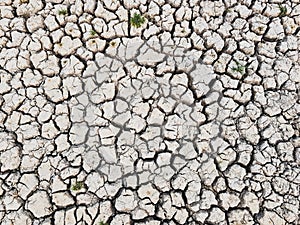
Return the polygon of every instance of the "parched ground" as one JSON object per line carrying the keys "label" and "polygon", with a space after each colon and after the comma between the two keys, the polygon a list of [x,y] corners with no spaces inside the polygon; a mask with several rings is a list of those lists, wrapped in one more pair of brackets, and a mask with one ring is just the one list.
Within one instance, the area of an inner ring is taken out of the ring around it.
{"label": "parched ground", "polygon": [[0,0],[0,225],[123,225],[128,224],[165,225],[300,225],[300,220],[300,88],[300,0],[239,0],[210,1],[188,0]]}

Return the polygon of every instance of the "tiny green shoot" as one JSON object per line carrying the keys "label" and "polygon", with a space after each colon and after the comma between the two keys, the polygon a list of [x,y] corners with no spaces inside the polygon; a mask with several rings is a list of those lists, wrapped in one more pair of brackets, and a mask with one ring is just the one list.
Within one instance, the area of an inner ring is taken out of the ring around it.
{"label": "tiny green shoot", "polygon": [[93,37],[94,36],[98,34],[97,33],[95,30],[91,30],[90,33]]}
{"label": "tiny green shoot", "polygon": [[66,9],[61,9],[58,11],[58,15],[67,15],[68,13]]}
{"label": "tiny green shoot", "polygon": [[236,62],[236,66],[231,68],[233,70],[231,71],[237,72],[243,74],[244,74],[246,68],[247,67],[242,65],[238,62]]}
{"label": "tiny green shoot", "polygon": [[76,182],[76,183],[72,185],[71,190],[76,191],[78,191],[84,187],[83,182]]}
{"label": "tiny green shoot", "polygon": [[108,224],[102,221],[100,221],[99,225],[108,225]]}
{"label": "tiny green shoot", "polygon": [[145,18],[139,14],[138,13],[134,13],[134,15],[135,16],[131,17],[130,22],[133,27],[140,28],[142,25],[143,24],[145,23]]}
{"label": "tiny green shoot", "polygon": [[280,12],[279,17],[282,17],[287,15],[287,7],[280,4],[279,6]]}

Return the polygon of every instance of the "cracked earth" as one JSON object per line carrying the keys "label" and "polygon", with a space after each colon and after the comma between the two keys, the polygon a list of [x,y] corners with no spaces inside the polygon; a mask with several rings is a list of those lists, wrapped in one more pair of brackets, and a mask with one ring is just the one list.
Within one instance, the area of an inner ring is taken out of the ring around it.
{"label": "cracked earth", "polygon": [[[131,224],[162,225],[184,224],[189,225],[300,225],[300,100],[299,96],[300,78],[300,0],[264,0],[217,0],[136,0],[1,0],[0,5],[0,225],[127,225]],[[135,14],[141,15],[141,23],[137,25],[131,22]]]}

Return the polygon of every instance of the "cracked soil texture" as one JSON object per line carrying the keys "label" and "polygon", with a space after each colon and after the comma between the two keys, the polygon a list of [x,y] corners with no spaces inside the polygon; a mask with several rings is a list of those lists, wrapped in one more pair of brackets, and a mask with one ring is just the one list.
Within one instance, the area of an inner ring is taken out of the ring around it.
{"label": "cracked soil texture", "polygon": [[46,0],[0,0],[0,225],[7,225],[186,225],[300,225],[300,53],[300,0]]}

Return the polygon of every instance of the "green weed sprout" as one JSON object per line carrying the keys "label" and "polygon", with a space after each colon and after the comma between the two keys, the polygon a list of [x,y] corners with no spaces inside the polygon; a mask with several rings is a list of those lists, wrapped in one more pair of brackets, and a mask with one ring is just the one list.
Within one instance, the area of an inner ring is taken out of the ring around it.
{"label": "green weed sprout", "polygon": [[99,225],[108,225],[108,224],[102,221],[100,221]]}
{"label": "green weed sprout", "polygon": [[280,4],[279,6],[280,12],[279,17],[281,17],[286,16],[287,12],[287,7]]}
{"label": "green weed sprout", "polygon": [[94,36],[98,33],[94,30],[91,30],[90,33],[93,37]]}
{"label": "green weed sprout", "polygon": [[58,11],[58,15],[67,15],[67,13],[68,13],[66,9],[61,9]]}
{"label": "green weed sprout", "polygon": [[242,65],[238,62],[236,62],[236,66],[231,68],[233,70],[231,71],[237,72],[241,74],[244,74],[246,68],[247,67]]}
{"label": "green weed sprout", "polygon": [[138,13],[134,13],[134,15],[135,16],[131,17],[130,22],[133,27],[140,28],[142,25],[143,24],[145,23],[145,18],[139,14]]}
{"label": "green weed sprout", "polygon": [[72,185],[71,190],[76,191],[78,191],[84,187],[83,183],[81,182],[76,182],[76,183]]}

